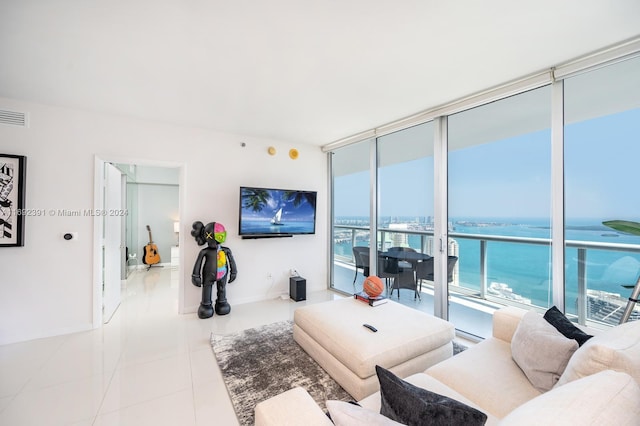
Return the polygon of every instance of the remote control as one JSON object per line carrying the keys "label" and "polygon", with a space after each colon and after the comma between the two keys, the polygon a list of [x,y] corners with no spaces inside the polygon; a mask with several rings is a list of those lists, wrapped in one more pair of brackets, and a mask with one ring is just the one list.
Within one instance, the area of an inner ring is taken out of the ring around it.
{"label": "remote control", "polygon": [[371,325],[369,324],[363,324],[363,326],[369,329],[373,332],[377,332],[377,329]]}

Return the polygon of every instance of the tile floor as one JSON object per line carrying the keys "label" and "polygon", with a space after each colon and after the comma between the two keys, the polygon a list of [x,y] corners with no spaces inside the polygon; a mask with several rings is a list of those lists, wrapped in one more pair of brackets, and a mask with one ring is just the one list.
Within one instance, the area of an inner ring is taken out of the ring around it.
{"label": "tile floor", "polygon": [[123,301],[111,321],[102,328],[91,331],[0,346],[0,425],[14,426],[37,425],[75,425],[79,426],[128,425],[145,426],[238,425],[209,342],[211,332],[224,334],[292,318],[294,309],[300,306],[341,297],[330,291],[309,294],[306,302],[277,299],[256,303],[233,306],[230,315],[202,320],[195,314],[177,315],[178,284],[172,278],[171,269],[166,267],[132,273],[123,292]]}

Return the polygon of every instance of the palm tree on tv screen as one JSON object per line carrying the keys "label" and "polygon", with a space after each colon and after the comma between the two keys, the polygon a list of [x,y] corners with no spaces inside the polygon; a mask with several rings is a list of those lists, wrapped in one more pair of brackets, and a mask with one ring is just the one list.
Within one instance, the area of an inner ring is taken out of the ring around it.
{"label": "palm tree on tv screen", "polygon": [[293,191],[285,191],[284,196],[285,200],[293,202],[294,207],[297,207],[304,203],[305,201],[315,208],[315,198],[312,193],[307,192]]}
{"label": "palm tree on tv screen", "polygon": [[242,194],[243,202],[243,208],[250,208],[252,211],[257,212],[261,211],[266,206],[269,199],[270,199],[270,195],[267,190],[259,189],[245,189]]}
{"label": "palm tree on tv screen", "polygon": [[[242,207],[256,212],[260,212],[268,205],[268,201],[271,199],[271,195],[268,190],[251,188],[252,189],[243,189],[242,195],[243,203]],[[312,193],[297,191],[283,191],[283,201],[291,201],[294,207],[298,207],[306,202],[315,208],[315,198]]]}

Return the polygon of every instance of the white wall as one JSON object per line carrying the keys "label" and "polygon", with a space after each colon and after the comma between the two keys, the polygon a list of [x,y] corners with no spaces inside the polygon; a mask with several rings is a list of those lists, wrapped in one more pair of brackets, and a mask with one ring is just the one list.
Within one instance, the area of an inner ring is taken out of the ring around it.
{"label": "white wall", "polygon": [[173,223],[180,217],[178,209],[179,203],[178,185],[136,184],[138,188],[136,207],[138,211],[138,246],[128,250],[138,252],[138,258],[143,265],[144,253],[143,247],[149,242],[149,233],[146,227],[149,224],[154,243],[157,247],[161,263],[170,263],[171,253],[171,246],[175,246],[178,238],[174,232]]}
{"label": "white wall", "polygon": [[[27,155],[26,208],[45,212],[44,216],[26,217],[25,247],[0,249],[0,344],[90,329],[93,325],[93,216],[69,217],[48,213],[58,209],[84,210],[93,208],[95,155],[107,161],[164,166],[183,166],[183,186],[180,200],[182,269],[184,284],[184,310],[194,313],[200,300],[200,289],[190,284],[191,268],[200,249],[190,235],[191,224],[197,220],[222,222],[229,234],[226,244],[233,252],[239,271],[237,280],[228,286],[228,298],[234,315],[233,305],[277,296],[288,288],[287,271],[294,266],[307,279],[308,291],[320,290],[327,287],[327,177],[326,156],[318,147],[223,134],[208,130],[169,125],[0,98],[0,109],[29,112],[30,125],[27,129],[0,125],[0,153]],[[317,234],[278,239],[243,240],[238,237],[238,198],[240,185],[298,188],[318,191]],[[80,237],[74,242],[64,241],[62,233],[77,231]],[[300,159],[293,161],[285,154],[293,146],[300,151]],[[269,156],[265,150],[270,144],[278,148],[278,156]],[[267,274],[273,274],[274,283],[267,279]]]}

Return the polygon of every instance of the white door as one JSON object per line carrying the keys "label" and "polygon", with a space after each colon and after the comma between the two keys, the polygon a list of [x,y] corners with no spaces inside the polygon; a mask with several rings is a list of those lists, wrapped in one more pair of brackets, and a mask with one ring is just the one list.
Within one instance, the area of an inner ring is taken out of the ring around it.
{"label": "white door", "polygon": [[103,218],[104,222],[104,240],[103,252],[104,260],[103,283],[103,319],[104,323],[108,323],[118,307],[121,301],[121,260],[123,259],[122,248],[121,230],[122,226],[122,216],[108,213],[119,212],[122,208],[121,172],[115,167],[109,163],[105,163],[105,194]]}
{"label": "white door", "polygon": [[[122,214],[120,217],[121,234],[120,245],[120,254],[121,252],[120,261],[120,276],[122,281],[126,282],[127,276],[127,263],[126,240],[126,215]],[[125,173],[121,173],[121,209],[127,209],[127,177]]]}

